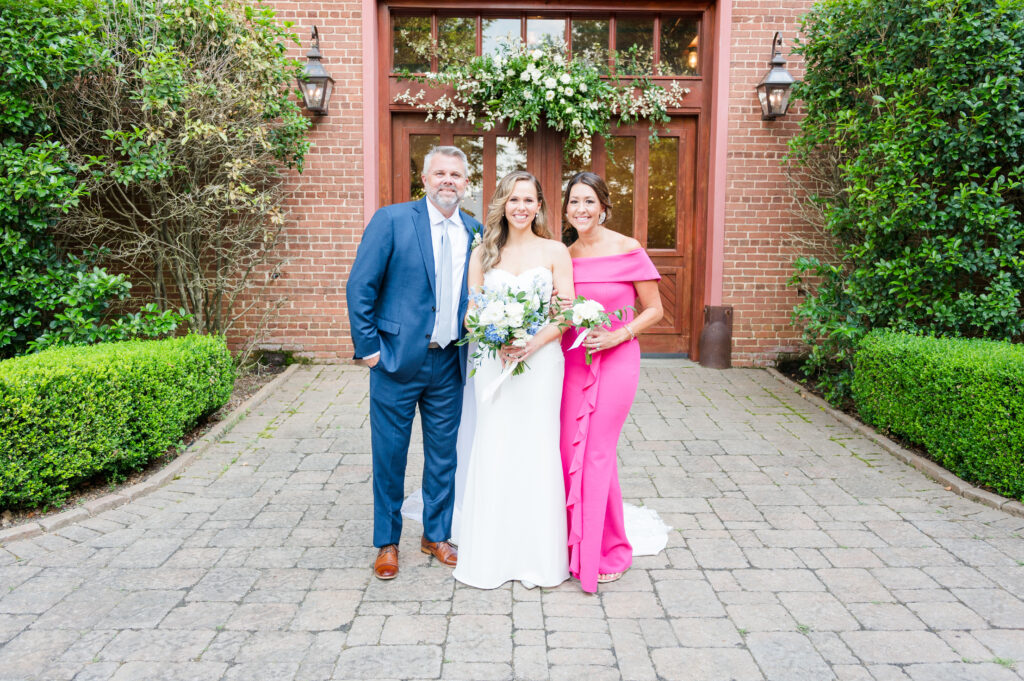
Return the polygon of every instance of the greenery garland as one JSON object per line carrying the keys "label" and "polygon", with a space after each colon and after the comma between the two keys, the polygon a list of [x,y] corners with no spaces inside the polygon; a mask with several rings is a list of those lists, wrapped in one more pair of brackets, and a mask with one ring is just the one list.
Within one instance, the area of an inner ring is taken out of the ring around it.
{"label": "greenery garland", "polygon": [[625,80],[603,78],[596,59],[565,59],[565,44],[547,43],[535,48],[517,42],[501,44],[495,55],[477,56],[462,64],[456,64],[437,73],[417,74],[404,70],[398,71],[400,76],[417,82],[452,87],[455,91],[430,100],[424,88],[413,94],[410,88],[394,97],[396,102],[405,103],[427,112],[427,120],[447,121],[466,120],[488,131],[502,123],[521,135],[538,129],[542,123],[566,134],[565,157],[589,162],[593,135],[607,135],[612,119],[626,125],[641,120],[650,121],[652,138],[656,137],[656,124],[669,122],[668,108],[680,106],[690,90],[673,81],[667,89],[642,76]]}

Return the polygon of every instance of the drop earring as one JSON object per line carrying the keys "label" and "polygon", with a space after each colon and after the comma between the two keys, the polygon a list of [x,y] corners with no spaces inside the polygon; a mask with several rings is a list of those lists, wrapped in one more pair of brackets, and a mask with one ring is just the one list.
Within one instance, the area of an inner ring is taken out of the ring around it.
{"label": "drop earring", "polygon": [[606,222],[607,216],[606,212],[602,212],[599,217],[599,224],[603,225]]}

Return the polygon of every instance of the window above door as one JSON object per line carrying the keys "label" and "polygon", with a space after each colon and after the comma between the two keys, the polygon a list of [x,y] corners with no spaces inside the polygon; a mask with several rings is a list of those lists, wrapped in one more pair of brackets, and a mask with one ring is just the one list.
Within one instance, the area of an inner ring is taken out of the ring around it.
{"label": "window above door", "polygon": [[494,53],[502,41],[523,41],[529,46],[548,44],[565,44],[568,56],[596,61],[610,74],[625,76],[647,76],[677,78],[692,78],[702,76],[701,29],[701,13],[657,12],[637,13],[615,12],[598,15],[591,12],[545,14],[538,12],[510,12],[504,13],[400,10],[396,8],[391,11],[390,52],[392,56],[391,71],[404,70],[416,73],[438,72],[448,64],[462,62],[474,56]]}

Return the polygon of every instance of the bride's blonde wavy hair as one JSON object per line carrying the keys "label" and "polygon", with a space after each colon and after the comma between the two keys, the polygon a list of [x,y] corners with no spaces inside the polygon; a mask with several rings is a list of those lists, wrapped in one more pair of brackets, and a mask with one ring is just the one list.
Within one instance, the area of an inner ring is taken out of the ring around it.
{"label": "bride's blonde wavy hair", "polygon": [[524,181],[532,182],[537,192],[539,207],[531,226],[532,232],[545,239],[553,239],[549,226],[547,206],[540,183],[535,176],[526,171],[513,171],[500,180],[488,207],[483,238],[480,247],[482,251],[482,268],[485,273],[500,262],[501,251],[508,239],[509,227],[505,213],[505,208],[517,182]]}

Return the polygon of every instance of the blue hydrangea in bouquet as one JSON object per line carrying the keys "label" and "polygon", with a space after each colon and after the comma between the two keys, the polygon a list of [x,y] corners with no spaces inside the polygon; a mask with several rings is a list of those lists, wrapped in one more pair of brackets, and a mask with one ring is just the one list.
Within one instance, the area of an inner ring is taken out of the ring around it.
{"label": "blue hydrangea in bouquet", "polygon": [[[507,345],[522,347],[547,324],[551,322],[549,315],[549,301],[545,293],[545,283],[542,277],[537,276],[527,282],[510,286],[484,286],[481,290],[470,292],[470,299],[474,306],[467,315],[465,323],[467,334],[457,343],[461,345],[474,342],[478,345],[472,357],[476,360],[484,356],[495,357],[500,348]],[[511,369],[511,375],[519,375],[528,368],[525,362],[515,362]]]}

